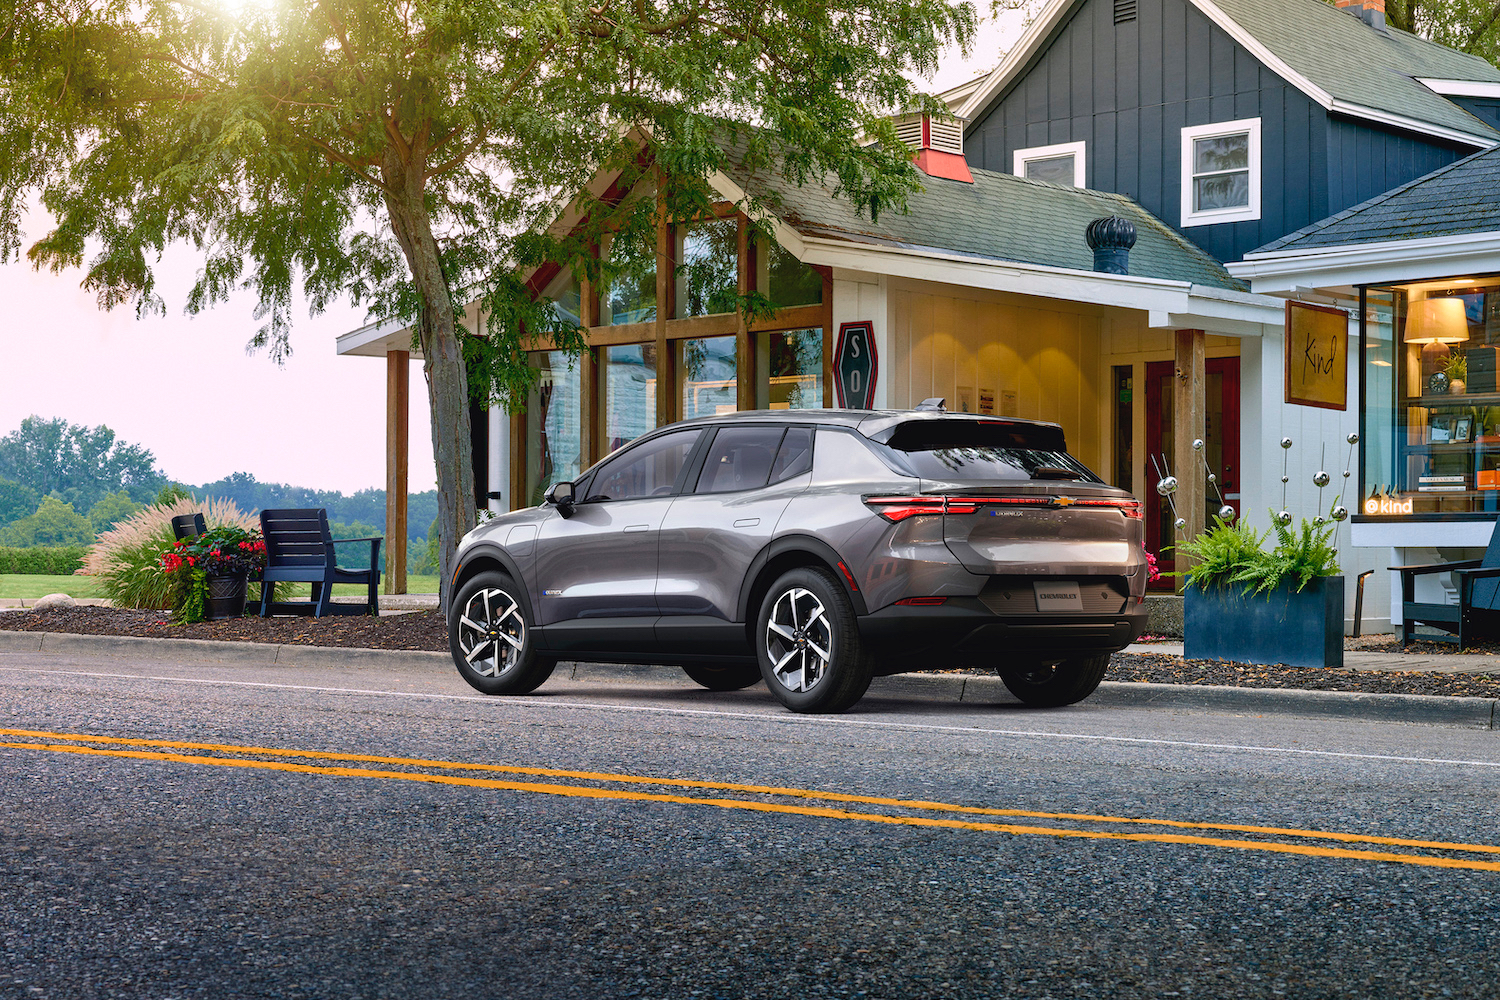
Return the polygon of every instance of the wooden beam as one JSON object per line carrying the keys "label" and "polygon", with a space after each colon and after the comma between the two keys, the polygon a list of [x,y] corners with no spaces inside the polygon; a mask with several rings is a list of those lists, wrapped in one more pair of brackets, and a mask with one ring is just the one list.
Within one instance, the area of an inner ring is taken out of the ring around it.
{"label": "wooden beam", "polygon": [[384,594],[406,594],[407,585],[408,493],[409,469],[409,393],[410,351],[387,351],[386,456],[386,565],[384,579]]}
{"label": "wooden beam", "polygon": [[[1202,453],[1192,447],[1193,441],[1204,439],[1206,423],[1205,333],[1201,330],[1176,330],[1175,335],[1173,394],[1173,474],[1179,483],[1176,498],[1177,517],[1186,521],[1184,528],[1174,533],[1179,543],[1197,537],[1206,527],[1205,509],[1207,485]],[[1175,557],[1175,569],[1181,573],[1189,567],[1189,559],[1179,552]],[[1183,578],[1178,576],[1177,588],[1181,590]]]}
{"label": "wooden beam", "polygon": [[[580,368],[580,445],[581,465],[586,468],[597,460],[602,430],[601,416],[604,407],[598,374],[598,351],[591,345],[578,361]],[[599,321],[599,301],[589,280],[585,277],[580,283],[581,299],[580,320],[583,325],[591,329],[597,326]]]}
{"label": "wooden beam", "polygon": [[[751,335],[748,321],[743,309],[735,312],[736,324],[737,399],[736,408],[740,410],[752,410],[756,408],[755,344]],[[749,223],[745,216],[737,215],[737,293],[742,299],[751,291],[752,281],[749,230]]]}
{"label": "wooden beam", "polygon": [[656,312],[655,324],[656,360],[657,426],[673,423],[677,418],[677,391],[673,347],[668,338],[667,327],[668,318],[674,315],[673,302],[675,287],[675,271],[672,249],[672,231],[667,219],[664,187],[665,176],[658,174],[658,203],[656,217]]}

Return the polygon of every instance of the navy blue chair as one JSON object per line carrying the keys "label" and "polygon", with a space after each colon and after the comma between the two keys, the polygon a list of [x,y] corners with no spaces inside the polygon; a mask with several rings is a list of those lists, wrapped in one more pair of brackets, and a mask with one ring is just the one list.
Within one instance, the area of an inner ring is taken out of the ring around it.
{"label": "navy blue chair", "polygon": [[[1463,649],[1473,637],[1500,637],[1500,521],[1497,521],[1483,559],[1445,563],[1390,567],[1401,574],[1402,606],[1402,646],[1407,646],[1413,637],[1414,625],[1423,624],[1449,632],[1452,636],[1426,636],[1437,641],[1455,642]],[[1438,604],[1418,602],[1414,599],[1416,577],[1451,571],[1457,587],[1458,604]]]}
{"label": "navy blue chair", "polygon": [[[378,567],[381,537],[336,540],[331,537],[325,509],[261,510],[260,520],[267,551],[267,566],[262,575],[263,583],[260,616],[266,617],[273,613],[326,615],[378,614],[377,589],[380,575]],[[369,568],[347,569],[338,566],[335,545],[357,542],[369,543]],[[312,584],[310,601],[278,602],[273,600],[274,584],[281,582],[304,582]],[[368,598],[364,604],[336,604],[331,601],[334,583],[365,584]]]}

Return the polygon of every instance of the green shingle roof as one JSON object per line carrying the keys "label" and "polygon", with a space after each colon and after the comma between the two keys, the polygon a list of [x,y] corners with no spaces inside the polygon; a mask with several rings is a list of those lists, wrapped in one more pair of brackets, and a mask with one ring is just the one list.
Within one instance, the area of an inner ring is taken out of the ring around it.
{"label": "green shingle roof", "polygon": [[924,189],[908,198],[908,212],[882,211],[876,221],[859,214],[847,199],[835,196],[833,179],[809,180],[800,187],[772,173],[729,172],[753,196],[772,195],[778,217],[805,235],[841,238],[856,242],[941,251],[983,259],[1092,271],[1094,257],[1083,236],[1089,221],[1114,214],[1134,222],[1138,240],[1130,255],[1129,271],[1133,275],[1239,290],[1249,287],[1230,275],[1219,262],[1124,195],[1060,186],[972,168],[974,184],[924,176]]}
{"label": "green shingle roof", "polygon": [[1305,250],[1346,245],[1500,232],[1500,153],[1500,146],[1470,156],[1261,247],[1252,253]]}
{"label": "green shingle roof", "polygon": [[1348,13],[1320,0],[1212,0],[1216,6],[1298,74],[1336,99],[1492,139],[1500,139],[1500,133],[1413,78],[1430,78],[1500,83],[1500,71],[1484,60],[1392,28],[1384,35]]}

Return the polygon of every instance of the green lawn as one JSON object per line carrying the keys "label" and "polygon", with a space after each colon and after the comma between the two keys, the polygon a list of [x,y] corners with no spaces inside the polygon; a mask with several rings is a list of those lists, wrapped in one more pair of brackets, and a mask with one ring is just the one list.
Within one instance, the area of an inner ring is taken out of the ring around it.
{"label": "green lawn", "polygon": [[[93,577],[69,575],[62,576],[46,575],[0,574],[0,598],[18,598],[33,599],[54,593],[65,593],[76,598],[93,598],[104,597],[99,582]],[[438,577],[434,575],[409,575],[407,592],[411,594],[436,594],[438,589]],[[335,588],[335,595],[359,596],[364,592],[360,586],[339,584]],[[310,593],[309,585],[302,585],[296,599],[306,598]]]}
{"label": "green lawn", "polygon": [[0,598],[21,598],[34,599],[54,593],[64,593],[76,598],[94,598],[103,596],[98,581],[90,576],[55,575],[0,574]]}

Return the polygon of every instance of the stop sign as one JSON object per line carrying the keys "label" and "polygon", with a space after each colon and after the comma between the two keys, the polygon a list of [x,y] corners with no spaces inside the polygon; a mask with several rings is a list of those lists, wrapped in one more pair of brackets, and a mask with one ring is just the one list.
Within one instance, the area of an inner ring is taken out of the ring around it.
{"label": "stop sign", "polygon": [[872,407],[878,370],[878,363],[872,323],[867,321],[845,322],[840,328],[834,363],[835,382],[839,405],[844,408],[867,409]]}

